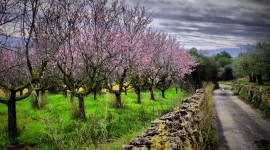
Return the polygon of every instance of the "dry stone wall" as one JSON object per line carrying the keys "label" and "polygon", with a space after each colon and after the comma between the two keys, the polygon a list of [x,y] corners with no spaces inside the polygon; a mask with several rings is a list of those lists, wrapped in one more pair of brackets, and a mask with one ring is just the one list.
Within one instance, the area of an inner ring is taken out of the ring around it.
{"label": "dry stone wall", "polygon": [[248,102],[251,103],[267,113],[270,117],[270,87],[268,86],[257,86],[249,85],[235,84],[233,87],[234,94],[238,95]]}
{"label": "dry stone wall", "polygon": [[202,149],[203,145],[202,128],[201,126],[203,107],[205,97],[203,89],[198,89],[192,97],[186,98],[180,106],[175,108],[173,112],[168,113],[162,116],[158,119],[152,122],[150,127],[139,136],[131,141],[129,145],[122,145],[123,150],[132,150],[155,149],[171,149],[175,150],[184,149]]}

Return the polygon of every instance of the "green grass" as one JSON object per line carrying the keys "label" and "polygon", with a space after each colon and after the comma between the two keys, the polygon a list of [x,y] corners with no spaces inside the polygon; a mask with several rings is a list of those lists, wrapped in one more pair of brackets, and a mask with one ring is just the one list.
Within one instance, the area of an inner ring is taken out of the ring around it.
{"label": "green grass", "polygon": [[256,83],[252,82],[249,82],[248,79],[243,78],[239,78],[239,79],[228,81],[219,81],[219,84],[229,85],[230,86],[234,86],[234,84],[248,85],[257,86],[270,86],[270,81],[263,81],[263,85],[259,85],[256,81]]}
{"label": "green grass", "polygon": [[210,150],[211,149],[218,149],[218,139],[217,130],[214,123],[213,116],[213,111],[214,113],[213,106],[213,100],[212,93],[214,89],[214,85],[212,84],[207,84],[205,88],[205,102],[202,107],[204,111],[203,111],[201,123],[202,125],[202,131],[204,142],[204,149]]}
{"label": "green grass", "polygon": [[[61,94],[49,95],[47,97],[47,103],[42,110],[35,108],[31,105],[30,98],[17,102],[17,121],[20,134],[15,141],[9,140],[6,133],[7,127],[7,106],[3,105],[0,105],[0,118],[1,122],[0,127],[0,147],[15,149],[20,148],[49,149],[56,149],[57,147],[63,149],[92,149],[96,148],[103,149],[121,149],[121,145],[129,143],[129,141],[138,135],[149,126],[151,121],[157,118],[161,115],[172,110],[173,107],[180,105],[183,98],[184,94],[180,92],[175,95],[175,89],[172,88],[166,91],[166,99],[162,99],[160,91],[155,91],[156,100],[154,101],[149,99],[150,95],[148,92],[142,92],[142,104],[136,104],[136,94],[131,91],[126,95],[122,94],[122,100],[125,107],[120,109],[116,109],[111,106],[114,101],[114,97],[112,94],[106,93],[99,95],[97,101],[93,100],[93,95],[85,96],[85,107],[87,119],[86,121],[79,120],[72,118],[71,104],[68,98],[63,97]],[[76,98],[74,102],[78,102]]]}

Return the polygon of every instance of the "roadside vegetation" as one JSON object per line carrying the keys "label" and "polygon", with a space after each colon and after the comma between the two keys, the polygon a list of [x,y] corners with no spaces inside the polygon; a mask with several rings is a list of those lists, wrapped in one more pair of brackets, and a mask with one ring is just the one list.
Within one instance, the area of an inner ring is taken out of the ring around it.
{"label": "roadside vegetation", "polygon": [[204,149],[208,150],[217,149],[218,149],[218,136],[217,131],[213,117],[214,113],[214,104],[212,95],[214,88],[214,84],[210,83],[205,86],[205,102],[203,107],[204,109],[203,116],[204,116],[202,120],[203,124],[202,127],[203,131],[204,143]]}

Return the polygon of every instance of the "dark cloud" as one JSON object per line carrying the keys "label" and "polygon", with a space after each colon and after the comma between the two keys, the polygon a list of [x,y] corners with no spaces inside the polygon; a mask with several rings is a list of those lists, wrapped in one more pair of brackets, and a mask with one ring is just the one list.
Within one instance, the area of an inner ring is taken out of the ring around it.
{"label": "dark cloud", "polygon": [[165,31],[178,37],[187,48],[196,47],[200,49],[211,50],[225,48],[229,48],[236,49],[242,47],[238,45],[252,44],[258,41],[265,40],[269,40],[270,36],[270,0],[228,0],[224,1],[208,0],[201,1],[199,0],[137,0],[139,1],[128,0],[128,2],[133,3],[139,2],[151,11],[154,19],[152,26],[155,28]]}

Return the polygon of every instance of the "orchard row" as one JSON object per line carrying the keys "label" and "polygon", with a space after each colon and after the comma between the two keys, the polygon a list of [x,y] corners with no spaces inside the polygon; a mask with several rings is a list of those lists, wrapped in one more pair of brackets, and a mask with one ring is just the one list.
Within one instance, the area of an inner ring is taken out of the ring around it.
{"label": "orchard row", "polygon": [[[117,102],[116,107],[122,107],[121,98],[121,93],[128,87],[134,88],[138,96],[138,102],[140,102],[140,92],[142,88],[151,90],[151,98],[154,99],[153,88],[158,88],[163,92],[186,75],[191,73],[196,64],[188,54],[183,49],[179,42],[173,37],[161,32],[155,31],[149,27],[152,19],[146,9],[138,5],[134,6],[129,5],[123,1],[113,0],[45,0],[27,0],[19,1],[13,0],[11,1],[3,1],[1,5],[5,5],[3,14],[0,21],[1,30],[0,71],[0,87],[7,95],[0,98],[0,102],[8,106],[8,131],[12,137],[17,134],[16,113],[16,101],[22,100],[29,96],[33,91],[45,90],[54,86],[58,86],[70,91],[72,95],[78,97],[80,110],[80,118],[85,119],[84,104],[84,97],[91,92],[101,88],[105,88],[110,92],[115,94]],[[26,87],[28,91],[17,96],[16,93],[25,89]],[[77,90],[82,87],[84,90]]]}

